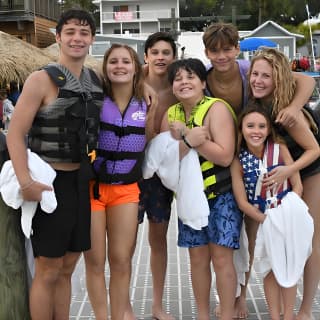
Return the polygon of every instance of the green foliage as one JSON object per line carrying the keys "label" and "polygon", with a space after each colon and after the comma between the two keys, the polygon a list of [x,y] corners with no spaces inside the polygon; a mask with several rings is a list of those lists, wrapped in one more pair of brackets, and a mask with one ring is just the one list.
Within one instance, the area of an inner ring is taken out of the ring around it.
{"label": "green foliage", "polygon": [[77,8],[86,10],[92,13],[94,13],[95,12],[97,8],[95,4],[92,3],[92,0],[64,0],[62,3],[64,10],[72,8]]}
{"label": "green foliage", "polygon": [[[251,19],[245,20],[237,21],[238,26],[242,29],[250,30],[254,29],[267,20],[271,20],[281,25],[293,25],[297,26],[305,20],[307,19],[307,15],[305,6],[308,2],[310,13],[310,15],[315,15],[320,12],[320,0],[246,0],[186,0],[181,2],[180,15],[189,17],[194,16],[230,16],[231,14],[232,7],[235,7],[237,15],[251,15]],[[206,22],[204,21],[201,26],[194,23],[192,26],[200,30]]]}

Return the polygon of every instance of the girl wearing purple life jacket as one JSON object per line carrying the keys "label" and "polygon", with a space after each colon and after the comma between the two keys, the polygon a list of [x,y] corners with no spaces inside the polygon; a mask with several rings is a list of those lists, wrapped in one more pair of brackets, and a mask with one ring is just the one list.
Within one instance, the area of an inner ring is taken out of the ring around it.
{"label": "girl wearing purple life jacket", "polygon": [[135,247],[138,223],[138,216],[139,190],[137,182],[142,176],[142,164],[146,142],[145,128],[147,117],[147,106],[143,98],[143,79],[141,66],[136,52],[128,46],[120,44],[114,44],[105,54],[103,62],[103,82],[105,97],[100,115],[100,130],[96,158],[93,163],[96,179],[92,184],[91,193],[91,250],[85,253],[87,287],[90,300],[96,317],[100,319],[107,319],[107,292],[104,272],[107,251],[110,270],[110,278],[109,291],[112,319],[134,319],[133,311],[129,302],[129,289],[131,273],[131,261]]}

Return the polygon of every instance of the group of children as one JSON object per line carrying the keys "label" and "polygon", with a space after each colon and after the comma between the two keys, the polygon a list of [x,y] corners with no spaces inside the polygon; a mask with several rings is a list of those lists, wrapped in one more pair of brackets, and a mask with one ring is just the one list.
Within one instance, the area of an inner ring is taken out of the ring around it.
{"label": "group of children", "polygon": [[[34,220],[32,240],[36,258],[36,268],[30,296],[31,315],[33,319],[68,319],[71,287],[70,280],[81,251],[84,251],[88,294],[97,319],[107,320],[107,292],[104,273],[107,257],[110,269],[109,293],[111,310],[110,315],[112,320],[135,319],[129,297],[132,257],[134,253],[138,227],[146,211],[149,222],[150,259],[153,282],[152,317],[159,320],[170,320],[175,318],[164,311],[162,303],[167,263],[167,231],[170,218],[173,193],[163,182],[159,173],[148,179],[142,179],[144,154],[147,144],[162,133],[169,131],[177,146],[176,158],[182,161],[192,149],[198,156],[204,191],[208,204],[207,224],[198,229],[179,219],[178,245],[189,249],[192,285],[197,307],[197,318],[203,320],[210,319],[211,262],[216,275],[216,283],[220,303],[215,313],[223,320],[247,317],[246,292],[250,269],[237,297],[237,274],[234,264],[234,250],[239,249],[243,216],[249,242],[250,268],[253,262],[257,230],[267,219],[266,210],[280,206],[289,193],[293,192],[304,200],[314,221],[313,249],[311,254],[311,242],[305,244],[304,293],[297,320],[311,320],[312,303],[319,280],[318,267],[320,263],[319,212],[320,205],[316,187],[320,182],[320,164],[319,133],[310,113],[301,111],[312,92],[314,84],[312,79],[302,75],[293,75],[286,57],[279,50],[265,48],[256,53],[251,63],[236,59],[239,53],[239,38],[237,29],[232,24],[216,23],[208,27],[203,36],[206,54],[212,64],[206,68],[200,60],[192,58],[176,60],[176,47],[173,38],[165,32],[157,32],[148,38],[145,45],[145,66],[141,66],[136,52],[127,45],[113,44],[103,57],[102,74],[103,101],[99,87],[95,86],[93,76],[84,73],[83,63],[88,47],[92,43],[95,30],[89,15],[72,10],[64,15],[57,27],[57,39],[61,53],[58,67],[68,81],[61,86],[50,78],[47,70],[38,71],[29,77],[17,105],[8,134],[8,147],[24,200],[40,200],[42,191],[53,191],[50,187],[34,180],[28,173],[24,142],[24,136],[32,129],[28,144],[58,172],[54,188],[58,202],[57,212],[49,215],[37,210]],[[284,320],[292,320],[296,293],[296,283],[288,288],[281,284],[270,269],[265,278],[265,292],[272,320],[280,319],[282,296]],[[83,177],[84,149],[95,151],[92,166],[95,175]],[[53,114],[58,110],[66,120],[62,125]],[[276,151],[274,161],[267,165],[263,160]],[[91,216],[84,213],[89,203],[90,190]],[[66,218],[67,212],[80,212]],[[43,225],[47,225],[45,233],[40,231]],[[150,106],[148,99],[150,95],[154,98]],[[82,188],[86,182],[91,189]],[[79,106],[86,106],[85,114]],[[310,216],[306,209],[305,218]]]}

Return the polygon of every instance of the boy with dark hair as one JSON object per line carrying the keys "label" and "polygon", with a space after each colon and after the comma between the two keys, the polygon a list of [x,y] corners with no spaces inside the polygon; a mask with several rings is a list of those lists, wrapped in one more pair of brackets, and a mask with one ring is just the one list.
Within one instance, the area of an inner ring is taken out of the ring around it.
{"label": "boy with dark hair", "polygon": [[[151,249],[151,255],[150,260],[153,282],[153,295],[152,314],[154,319],[165,320],[175,319],[163,310],[162,302],[164,287],[167,264],[167,241],[166,237],[168,228],[171,210],[171,204],[173,197],[173,193],[162,185],[159,177],[156,175],[150,179],[140,181],[139,186],[141,190],[139,208],[139,222],[143,223],[144,214],[146,211],[149,222],[149,242]],[[163,116],[169,107],[177,101],[172,92],[172,88],[168,80],[167,68],[176,59],[176,46],[174,40],[171,35],[165,32],[157,32],[149,36],[145,43],[145,61],[147,65],[146,70],[145,82],[158,93],[158,102],[153,113],[153,118],[150,122],[153,126],[146,129],[154,136],[160,133],[160,129]]]}
{"label": "boy with dark hair", "polygon": [[7,138],[8,147],[13,166],[19,183],[22,196],[25,201],[41,201],[43,191],[52,191],[51,187],[35,180],[30,174],[28,167],[28,159],[25,143],[25,136],[28,135],[29,148],[52,167],[56,174],[53,186],[58,205],[52,214],[47,214],[38,206],[32,222],[33,233],[31,237],[35,260],[35,273],[30,294],[30,304],[31,316],[33,320],[69,319],[69,310],[71,295],[71,276],[82,251],[90,249],[90,210],[88,164],[88,153],[96,147],[99,119],[99,114],[103,96],[100,82],[94,73],[83,66],[90,46],[94,42],[95,28],[94,20],[87,11],[73,9],[63,13],[57,25],[56,40],[61,50],[58,63],[49,65],[38,71],[33,72],[25,82],[23,90],[15,108]]}

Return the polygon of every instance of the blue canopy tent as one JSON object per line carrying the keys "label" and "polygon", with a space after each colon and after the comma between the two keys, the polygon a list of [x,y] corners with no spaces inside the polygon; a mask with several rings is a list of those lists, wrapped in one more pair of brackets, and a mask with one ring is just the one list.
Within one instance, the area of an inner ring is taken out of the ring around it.
{"label": "blue canopy tent", "polygon": [[266,47],[277,47],[277,44],[270,40],[264,38],[260,38],[250,37],[252,38],[247,38],[240,41],[240,50],[243,51],[253,51],[258,50],[258,48],[263,46]]}

